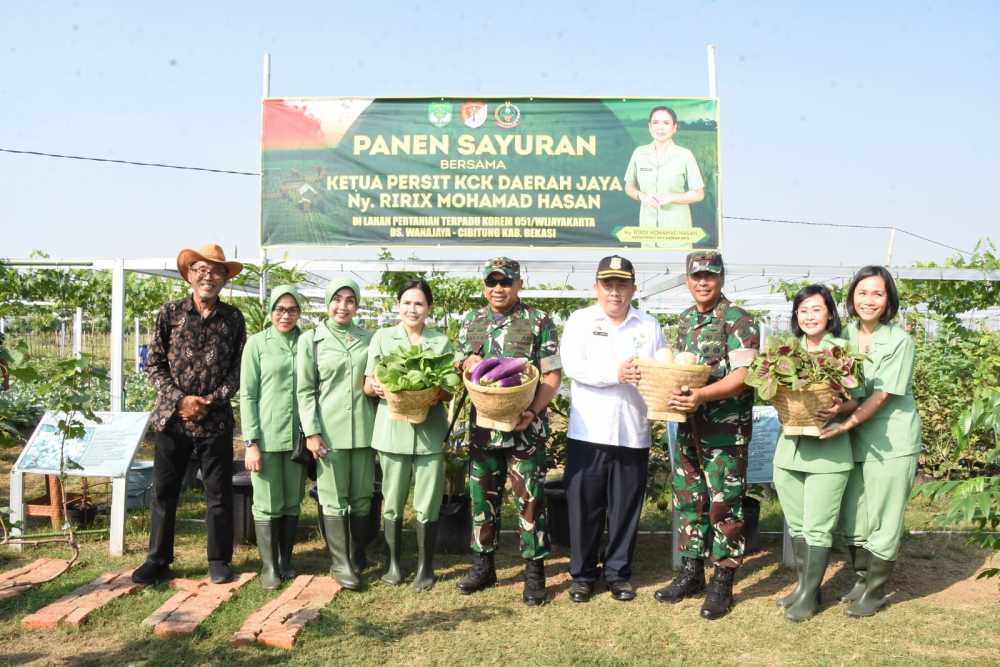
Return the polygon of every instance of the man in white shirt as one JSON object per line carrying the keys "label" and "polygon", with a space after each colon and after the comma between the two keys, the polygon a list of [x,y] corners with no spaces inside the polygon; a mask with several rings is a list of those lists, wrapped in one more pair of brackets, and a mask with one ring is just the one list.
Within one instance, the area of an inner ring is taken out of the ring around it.
{"label": "man in white shirt", "polygon": [[650,438],[646,407],[635,386],[641,375],[634,358],[651,356],[666,343],[658,320],[630,305],[636,290],[634,269],[630,261],[617,255],[600,260],[594,285],[598,304],[573,312],[564,329],[561,350],[564,373],[572,380],[565,477],[569,516],[571,552],[570,573],[573,579],[569,595],[574,602],[588,602],[599,573],[597,562],[600,540],[607,517],[608,543],[604,560],[604,577],[613,598],[622,601],[634,600],[635,592],[630,583],[632,561],[647,478]]}

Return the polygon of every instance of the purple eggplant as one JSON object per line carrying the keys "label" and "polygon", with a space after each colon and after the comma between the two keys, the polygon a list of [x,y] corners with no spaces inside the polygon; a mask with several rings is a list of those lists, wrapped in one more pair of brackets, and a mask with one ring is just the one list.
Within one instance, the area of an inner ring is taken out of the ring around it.
{"label": "purple eggplant", "polygon": [[522,383],[522,374],[518,373],[517,374],[509,375],[496,381],[494,386],[503,387],[509,387],[520,386]]}
{"label": "purple eggplant", "polygon": [[529,362],[527,358],[503,358],[495,367],[480,378],[480,384],[490,383],[494,383],[509,376],[519,376],[523,371]]}
{"label": "purple eggplant", "polygon": [[473,382],[478,383],[482,377],[482,376],[495,367],[502,361],[502,357],[490,357],[482,360],[476,364],[470,374],[470,378]]}

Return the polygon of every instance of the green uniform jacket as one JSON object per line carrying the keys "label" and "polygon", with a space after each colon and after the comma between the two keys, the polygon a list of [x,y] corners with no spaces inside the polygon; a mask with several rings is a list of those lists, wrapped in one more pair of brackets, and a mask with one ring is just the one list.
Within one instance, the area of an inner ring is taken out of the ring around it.
{"label": "green uniform jacket", "polygon": [[[915,345],[911,337],[897,324],[878,325],[871,337],[866,355],[870,359],[864,362],[865,398],[878,390],[891,394],[889,399],[869,420],[850,431],[855,461],[875,461],[919,454],[921,447],[921,422],[912,391],[912,379],[915,354]],[[849,343],[857,348],[859,331],[857,323],[853,321],[846,330]]]}
{"label": "green uniform jacket", "polygon": [[[386,401],[379,400],[372,441],[372,446],[379,451],[397,454],[431,454],[443,451],[443,439],[448,427],[446,410],[443,404],[432,406],[425,421],[417,426],[405,421],[392,419]],[[411,345],[403,324],[381,329],[373,335],[368,351],[365,375],[373,376],[377,365],[383,356]],[[446,335],[425,325],[419,346],[438,354],[452,351],[451,343]]]}
{"label": "green uniform jacket", "polygon": [[344,343],[329,329],[334,325],[328,321],[302,335],[298,343],[296,370],[296,391],[302,428],[306,436],[321,434],[327,447],[331,449],[357,449],[370,447],[375,413],[375,403],[363,393],[364,372],[371,333],[353,324],[343,330]]}
{"label": "green uniform jacket", "polygon": [[[848,471],[854,468],[854,462],[849,433],[843,433],[833,438],[824,441],[816,437],[806,436],[786,436],[783,430],[778,439],[773,462],[775,467],[790,470],[811,473],[828,473]],[[850,346],[847,341],[828,334],[823,338],[819,349]],[[859,398],[864,390],[860,387],[851,392],[853,397]],[[801,342],[804,347],[807,341],[803,335]],[[844,421],[839,416],[833,421]]]}
{"label": "green uniform jacket", "polygon": [[262,452],[279,452],[292,450],[300,427],[296,402],[295,384],[295,363],[296,345],[301,333],[297,327],[287,334],[283,334],[271,327],[248,338],[243,351],[241,363],[240,410],[242,437],[246,440],[256,440]]}

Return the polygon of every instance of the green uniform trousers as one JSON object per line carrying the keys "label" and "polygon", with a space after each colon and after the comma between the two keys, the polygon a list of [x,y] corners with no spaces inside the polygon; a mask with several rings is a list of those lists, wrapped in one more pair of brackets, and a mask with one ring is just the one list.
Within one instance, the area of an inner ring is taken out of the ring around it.
{"label": "green uniform trousers", "polygon": [[519,514],[520,552],[523,559],[543,559],[550,554],[550,542],[546,527],[546,510],[544,494],[545,462],[545,445],[519,443],[513,447],[500,448],[482,447],[473,443],[470,447],[471,466],[469,484],[473,529],[471,548],[478,553],[495,552],[499,542],[501,506],[505,483],[509,478]]}
{"label": "green uniform trousers", "polygon": [[[678,544],[680,553],[686,557],[699,559],[711,557],[717,566],[735,568],[741,564],[745,551],[744,527],[742,499],[744,494],[746,467],[746,447],[702,448],[686,439],[679,437],[676,466],[673,477],[673,503],[679,519]],[[712,543],[707,544],[711,531]]]}
{"label": "green uniform trousers", "polygon": [[264,521],[285,516],[298,516],[304,494],[305,466],[294,462],[290,459],[291,451],[282,452],[261,452],[261,472],[251,472],[250,479],[253,491],[252,513],[255,520]]}
{"label": "green uniform trousers", "polygon": [[443,452],[428,454],[401,454],[385,452],[378,452],[383,475],[382,480],[383,506],[382,516],[388,520],[402,520],[404,507],[409,494],[412,481],[414,485],[414,509],[418,523],[425,523],[437,521],[443,496],[445,463]]}
{"label": "green uniform trousers", "polygon": [[896,561],[903,529],[903,515],[912,487],[916,471],[918,454],[881,460],[868,460],[856,463],[850,474],[842,505],[838,533],[846,544],[861,546],[882,560]]}
{"label": "green uniform trousers", "polygon": [[831,547],[833,543],[833,532],[836,527],[844,493],[850,474],[850,470],[826,473],[813,473],[786,469],[775,466],[773,470],[773,481],[791,537],[803,538],[809,546]]}
{"label": "green uniform trousers", "polygon": [[374,476],[374,450],[368,447],[351,449],[329,449],[326,456],[317,460],[317,486],[319,501],[325,516],[344,516],[349,513],[355,516],[364,516],[370,513]]}

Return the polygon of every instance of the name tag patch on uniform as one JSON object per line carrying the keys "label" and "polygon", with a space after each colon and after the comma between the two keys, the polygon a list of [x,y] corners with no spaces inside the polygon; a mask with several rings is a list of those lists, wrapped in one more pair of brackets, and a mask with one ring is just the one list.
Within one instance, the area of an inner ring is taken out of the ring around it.
{"label": "name tag patch on uniform", "polygon": [[601,330],[594,330],[591,335],[597,336],[601,336],[606,337],[609,335],[607,331]]}

